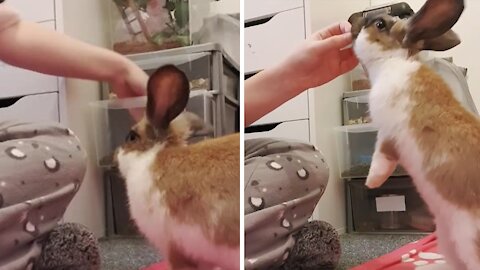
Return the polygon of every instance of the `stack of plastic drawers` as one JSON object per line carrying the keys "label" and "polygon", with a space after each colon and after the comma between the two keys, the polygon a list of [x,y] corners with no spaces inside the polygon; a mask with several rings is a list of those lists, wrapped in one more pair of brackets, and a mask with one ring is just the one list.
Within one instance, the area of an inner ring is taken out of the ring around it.
{"label": "stack of plastic drawers", "polygon": [[[370,90],[364,89],[345,93],[342,101],[343,113],[343,126],[336,129],[337,147],[340,174],[346,185],[347,211],[347,223],[349,232],[385,233],[428,232],[434,231],[435,227],[433,219],[424,202],[420,197],[406,171],[399,166],[394,172],[391,178],[380,188],[372,190],[366,188],[364,184],[369,170],[376,139],[377,131],[370,123],[368,112],[368,97]],[[468,109],[474,113],[478,114],[469,91],[466,79],[466,69],[455,65],[452,58],[432,58],[425,63],[438,72],[450,87],[458,100]],[[352,80],[352,89],[357,78],[363,78],[357,69]],[[361,85],[368,85],[368,82]]]}
{"label": "stack of plastic drawers", "polygon": [[[186,109],[202,117],[205,122],[214,127],[214,137],[237,132],[239,128],[239,111],[238,91],[239,77],[235,64],[227,56],[223,54],[222,49],[219,45],[210,43],[199,45],[127,56],[150,75],[158,68],[166,64],[174,64],[186,74],[190,82],[191,96]],[[105,188],[106,192],[107,236],[132,235],[138,234],[128,212],[128,205],[124,184],[112,162],[112,157],[116,148],[123,143],[125,138],[135,121],[129,112],[133,109],[143,114],[146,103],[146,97],[116,100],[102,100],[92,104],[92,117],[95,130],[98,165],[104,168]]]}
{"label": "stack of plastic drawers", "polygon": [[430,232],[434,230],[434,224],[425,204],[416,191],[415,187],[405,171],[399,166],[394,172],[392,177],[388,180],[380,188],[371,190],[366,188],[365,181],[369,171],[377,135],[377,131],[370,123],[368,112],[368,98],[369,90],[345,92],[342,102],[343,112],[343,126],[336,129],[337,146],[339,161],[340,177],[345,181],[347,205],[347,226],[348,232],[368,233],[394,233],[417,232]]}

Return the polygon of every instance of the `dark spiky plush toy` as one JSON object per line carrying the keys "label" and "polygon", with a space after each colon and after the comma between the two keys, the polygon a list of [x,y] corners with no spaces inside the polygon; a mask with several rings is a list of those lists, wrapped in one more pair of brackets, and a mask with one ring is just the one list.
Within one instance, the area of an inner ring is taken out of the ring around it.
{"label": "dark spiky plush toy", "polygon": [[322,221],[313,221],[308,223],[295,235],[296,241],[295,245],[289,257],[284,265],[279,270],[326,270],[335,269],[337,266],[340,258],[341,252],[339,235],[333,226],[326,222]]}
{"label": "dark spiky plush toy", "polygon": [[35,265],[35,269],[42,270],[98,270],[101,266],[101,261],[98,242],[96,237],[85,227],[79,224],[71,223],[66,223],[57,226],[48,236],[43,245],[42,253],[38,261]]}

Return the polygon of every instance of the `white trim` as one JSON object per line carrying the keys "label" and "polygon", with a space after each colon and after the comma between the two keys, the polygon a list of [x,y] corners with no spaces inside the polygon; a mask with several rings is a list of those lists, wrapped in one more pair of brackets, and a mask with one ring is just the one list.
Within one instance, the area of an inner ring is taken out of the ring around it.
{"label": "white trim", "polygon": [[[58,94],[59,110],[59,115],[60,121],[63,125],[68,126],[67,100],[66,93],[66,82],[65,78],[61,77],[57,77],[57,81],[59,96]],[[56,31],[60,33],[64,33],[63,7],[63,0],[54,0],[55,14],[55,27]]]}
{"label": "white trim", "polygon": [[311,33],[312,31],[311,18],[311,5],[310,0],[304,0],[304,4],[305,20],[305,32],[307,38]]}
{"label": "white trim", "polygon": [[64,23],[63,16],[63,0],[54,0],[55,6],[55,14],[56,28],[57,32],[64,33],[64,26],[63,21]]}
{"label": "white trim", "polygon": [[315,102],[314,89],[310,89],[309,91],[308,89],[308,97],[309,117],[309,129],[310,143],[318,147],[317,142],[316,126],[315,107]]}
{"label": "white trim", "polygon": [[[314,89],[307,90],[308,96],[308,106],[309,112],[308,110],[309,120],[309,131],[310,143],[317,146],[316,126],[315,115],[315,102]],[[306,38],[312,34],[311,11],[311,4],[310,0],[304,0],[304,8],[305,28],[305,32]]]}

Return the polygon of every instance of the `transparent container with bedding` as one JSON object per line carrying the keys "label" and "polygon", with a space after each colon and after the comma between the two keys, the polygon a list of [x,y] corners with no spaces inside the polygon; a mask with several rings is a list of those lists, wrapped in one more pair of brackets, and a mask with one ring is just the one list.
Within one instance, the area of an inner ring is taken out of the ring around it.
{"label": "transparent container with bedding", "polygon": [[360,91],[350,92],[344,93],[342,102],[343,102],[342,109],[343,107],[343,125],[350,125],[371,123],[371,119],[369,115],[369,108],[368,104],[369,90],[362,90]]}
{"label": "transparent container with bedding", "polygon": [[[372,124],[357,124],[355,125],[348,125],[335,128],[335,133],[338,164],[340,172],[341,178],[367,178],[370,167],[375,147],[376,139],[378,131]],[[401,166],[397,166],[392,175],[397,176],[403,176],[408,174]]]}
{"label": "transparent container with bedding", "polygon": [[348,230],[359,233],[412,233],[416,232],[420,233],[433,232],[435,229],[435,223],[432,215],[429,211],[427,206],[417,191],[410,177],[391,177],[380,187],[376,189],[370,189],[365,186],[365,179],[352,179],[347,182],[347,193],[349,197],[347,207],[349,211],[348,215],[350,227]]}
{"label": "transparent container with bedding", "polygon": [[169,49],[180,47],[192,45],[192,34],[199,30],[202,25],[204,18],[210,15],[210,4],[211,0],[113,0],[111,7],[110,20],[113,36],[112,44],[113,50],[122,54],[132,54]]}
{"label": "transparent container with bedding", "polygon": [[[97,160],[97,165],[103,167],[115,167],[114,155],[117,148],[123,144],[132,127],[143,117],[146,107],[147,97],[141,97],[117,99],[112,99],[95,101],[90,103],[90,109],[95,141]],[[194,113],[203,119],[207,126],[214,128],[218,120],[214,110],[215,104],[213,96],[207,90],[199,90],[190,92],[190,98],[187,105],[186,110]],[[217,131],[213,129],[213,132],[204,136],[191,138],[189,142],[194,143],[204,139],[214,137]]]}
{"label": "transparent container with bedding", "polygon": [[352,91],[355,91],[369,89],[371,88],[371,84],[369,79],[367,73],[361,64],[358,64],[350,73],[351,81],[351,85]]}

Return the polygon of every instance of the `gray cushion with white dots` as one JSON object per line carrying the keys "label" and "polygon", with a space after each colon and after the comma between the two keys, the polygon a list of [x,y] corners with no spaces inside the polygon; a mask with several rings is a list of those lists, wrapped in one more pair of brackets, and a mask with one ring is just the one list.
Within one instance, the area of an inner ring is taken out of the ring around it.
{"label": "gray cushion with white dots", "polygon": [[0,122],[0,265],[0,269],[31,269],[35,267],[34,263],[40,254],[42,246],[42,240],[61,220],[68,205],[80,187],[86,168],[86,156],[80,145],[79,141],[72,131],[56,123],[50,124],[39,124],[15,122]]}
{"label": "gray cushion with white dots", "polygon": [[293,234],[307,223],[328,183],[329,169],[322,154],[312,145],[299,142],[264,138],[245,141],[245,180],[244,185],[245,193],[245,269],[268,269],[282,264],[288,257],[295,242]]}

